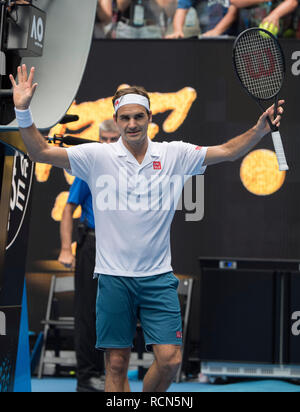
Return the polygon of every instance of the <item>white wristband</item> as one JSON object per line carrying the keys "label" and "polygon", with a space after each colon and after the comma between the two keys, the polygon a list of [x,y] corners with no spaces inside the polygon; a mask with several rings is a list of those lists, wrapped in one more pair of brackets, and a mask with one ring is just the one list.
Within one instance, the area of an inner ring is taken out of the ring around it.
{"label": "white wristband", "polygon": [[32,114],[30,108],[26,110],[19,110],[15,108],[16,117],[18,124],[20,128],[28,128],[32,126],[34,122],[33,121]]}

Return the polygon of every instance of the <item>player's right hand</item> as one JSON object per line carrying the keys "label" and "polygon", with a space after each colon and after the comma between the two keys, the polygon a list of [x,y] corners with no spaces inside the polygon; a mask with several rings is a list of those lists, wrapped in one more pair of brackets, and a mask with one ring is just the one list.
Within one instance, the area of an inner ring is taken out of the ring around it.
{"label": "player's right hand", "polygon": [[59,263],[60,263],[68,269],[73,270],[75,267],[75,259],[71,251],[61,250],[60,254],[58,258]]}
{"label": "player's right hand", "polygon": [[28,75],[27,68],[25,64],[18,67],[18,83],[11,74],[9,77],[13,87],[13,96],[15,107],[19,110],[27,110],[29,107],[34,94],[38,85],[37,83],[33,83],[35,70],[34,66],[31,70],[29,76]]}

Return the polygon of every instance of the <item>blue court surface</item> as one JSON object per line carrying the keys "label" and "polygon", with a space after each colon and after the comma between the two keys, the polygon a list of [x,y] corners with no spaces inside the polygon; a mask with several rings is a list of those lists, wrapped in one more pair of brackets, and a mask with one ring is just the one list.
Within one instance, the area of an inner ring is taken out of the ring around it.
{"label": "blue court surface", "polygon": [[[300,385],[295,385],[288,382],[277,380],[259,380],[255,381],[250,381],[224,385],[216,385],[196,383],[187,383],[173,384],[168,392],[230,392],[243,393],[252,392],[277,393],[300,392]],[[76,379],[50,378],[40,380],[36,379],[32,379],[32,392],[35,393],[71,393],[76,392]],[[134,380],[130,382],[132,392],[142,392],[142,382]]]}

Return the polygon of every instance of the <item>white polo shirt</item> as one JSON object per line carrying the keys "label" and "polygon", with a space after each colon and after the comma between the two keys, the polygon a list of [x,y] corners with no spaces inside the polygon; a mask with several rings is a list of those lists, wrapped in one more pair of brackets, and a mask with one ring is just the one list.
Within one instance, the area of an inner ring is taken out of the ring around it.
{"label": "white polo shirt", "polygon": [[204,174],[206,168],[202,166],[208,149],[181,142],[161,143],[149,141],[149,146],[144,161],[140,164],[125,146],[121,138],[117,143],[109,144],[84,144],[67,149],[71,167],[70,173],[75,176],[87,182],[92,193],[96,236],[96,261],[95,274],[102,274],[118,276],[139,277],[158,275],[172,271],[171,260],[170,233],[171,225],[183,187],[187,179],[194,175]]}

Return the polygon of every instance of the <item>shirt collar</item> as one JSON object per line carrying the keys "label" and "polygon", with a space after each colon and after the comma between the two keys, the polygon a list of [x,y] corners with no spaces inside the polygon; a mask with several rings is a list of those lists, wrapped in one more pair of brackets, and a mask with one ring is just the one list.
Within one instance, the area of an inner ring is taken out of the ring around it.
{"label": "shirt collar", "polygon": [[[128,157],[128,153],[130,153],[126,147],[125,146],[122,140],[122,137],[120,137],[120,138],[116,145],[117,153],[118,157]],[[157,145],[153,143],[151,139],[148,136],[148,144],[149,144],[147,152],[148,153],[153,157],[160,157],[160,154],[158,150]]]}

